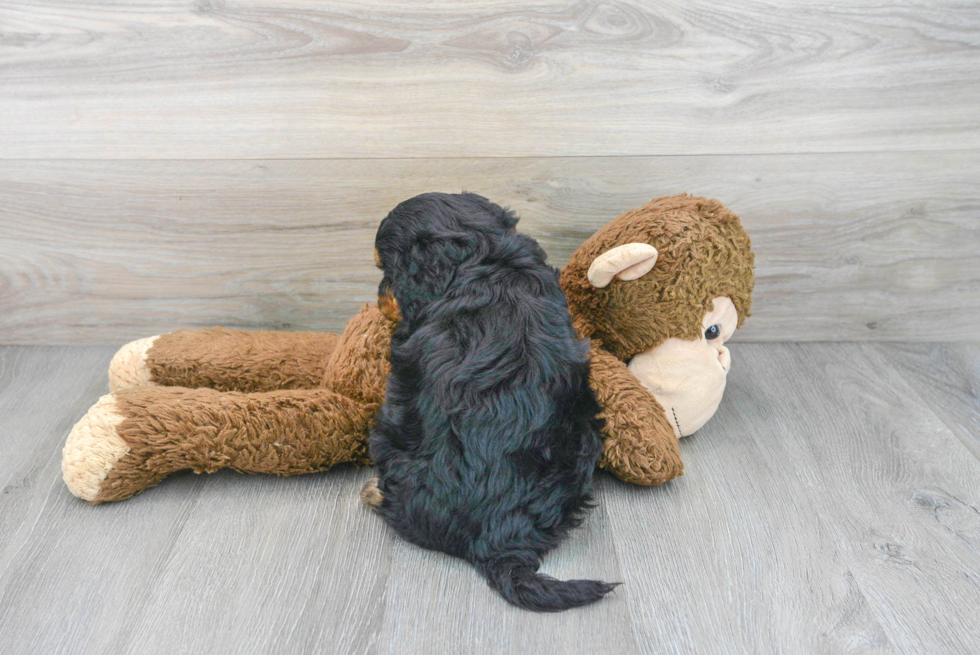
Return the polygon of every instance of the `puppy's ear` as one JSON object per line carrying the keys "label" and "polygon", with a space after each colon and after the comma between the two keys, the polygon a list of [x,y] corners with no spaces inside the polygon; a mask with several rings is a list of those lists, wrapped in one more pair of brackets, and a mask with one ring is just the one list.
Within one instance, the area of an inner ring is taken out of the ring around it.
{"label": "puppy's ear", "polygon": [[442,297],[453,280],[460,265],[473,256],[476,248],[476,241],[466,234],[452,237],[423,238],[416,241],[407,253],[402,275],[392,280],[404,317],[411,318],[422,307]]}
{"label": "puppy's ear", "polygon": [[652,245],[634,242],[614,247],[597,256],[590,265],[587,275],[589,281],[595,288],[603,288],[609,285],[614,278],[625,280],[634,280],[644,275],[654,268],[659,253]]}

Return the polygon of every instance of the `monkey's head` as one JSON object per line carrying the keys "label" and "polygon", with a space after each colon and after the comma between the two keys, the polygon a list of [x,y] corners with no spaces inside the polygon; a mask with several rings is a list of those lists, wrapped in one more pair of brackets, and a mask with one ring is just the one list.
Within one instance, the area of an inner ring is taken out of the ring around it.
{"label": "monkey's head", "polygon": [[715,413],[724,391],[731,358],[724,344],[749,315],[754,278],[752,246],[737,217],[719,201],[685,195],[660,198],[640,208],[625,213],[594,234],[573,255],[561,273],[561,283],[579,331],[628,364],[628,368],[659,401],[679,437],[694,433]]}

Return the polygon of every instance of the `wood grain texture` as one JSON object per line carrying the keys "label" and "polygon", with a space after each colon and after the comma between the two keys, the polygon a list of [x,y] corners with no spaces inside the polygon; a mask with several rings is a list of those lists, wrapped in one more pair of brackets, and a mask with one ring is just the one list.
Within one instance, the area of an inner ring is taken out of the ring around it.
{"label": "wood grain texture", "polygon": [[109,392],[105,371],[112,354],[112,348],[69,349],[54,347],[0,348],[0,572],[35,527],[34,521],[46,501],[46,494],[54,482],[50,476],[53,467],[58,467],[64,439],[75,422],[100,395]]}
{"label": "wood grain texture", "polygon": [[[980,603],[980,510],[980,464],[879,353],[875,344],[742,344],[733,349],[734,363],[725,400],[715,418],[682,445],[687,475],[661,489],[624,488],[621,493],[607,493],[607,510],[626,582],[623,586],[642,652],[968,652],[980,638],[980,620],[962,609]],[[655,534],[636,518],[637,504],[646,502]]]}
{"label": "wood grain texture", "polygon": [[[700,432],[681,441],[686,475],[661,488],[642,488],[616,484],[615,493],[607,493],[607,510],[626,581],[622,588],[643,653],[881,653],[904,652],[893,643],[854,576],[845,552],[833,537],[834,518],[848,519],[845,505],[839,517],[829,517],[830,525],[820,517],[813,482],[798,475],[800,464],[779,448],[782,440],[810,438],[808,433],[775,434],[767,424],[782,407],[760,407],[754,388],[756,373],[766,370],[765,344],[740,344],[732,348],[733,362],[726,397],[715,417]],[[825,401],[816,396],[811,403],[822,406]]]}
{"label": "wood grain texture", "polygon": [[385,1],[359,4],[338,0],[169,0],[133,3],[61,0],[7,0],[0,11],[0,158],[249,158],[630,155],[976,149],[980,142],[980,82],[980,7],[958,1],[856,4],[840,1],[802,6],[791,0],[750,1],[524,0],[510,3]]}
{"label": "wood grain texture", "polygon": [[396,203],[421,191],[473,189],[521,213],[521,229],[540,240],[556,265],[562,265],[578,245],[611,218],[656,196],[688,191],[721,199],[740,214],[756,250],[757,283],[753,313],[737,340],[973,340],[980,320],[980,186],[980,154],[946,153],[615,158],[259,161],[255,162],[68,162],[0,161],[0,343],[115,343],[185,327],[339,330],[364,302],[374,299],[379,276],[371,256],[375,227]]}
{"label": "wood grain texture", "polygon": [[[980,464],[934,413],[916,400],[914,391],[879,352],[877,344],[823,344],[799,346],[755,346],[761,357],[748,363],[752,393],[769,412],[773,444],[781,443],[794,470],[820,502],[820,518],[833,525],[832,536],[846,554],[856,580],[892,642],[907,652],[964,652],[980,641],[980,619],[957,615],[961,607],[980,605]],[[802,438],[782,438],[798,429]]]}
{"label": "wood grain texture", "polygon": [[945,343],[917,344],[898,343],[881,345],[878,350],[904,377],[920,398],[924,400],[973,454],[980,458],[980,344],[972,343],[949,344]]}
{"label": "wood grain texture", "polygon": [[370,473],[367,469],[341,468],[328,474],[279,478],[245,476],[226,471],[196,483],[189,474],[174,483],[193,489],[200,499],[183,528],[185,538],[174,544],[157,574],[156,584],[132,599],[133,607],[115,631],[100,640],[106,652],[140,652],[151,643],[150,652],[241,652],[368,653],[375,652],[392,560],[392,539],[384,539],[383,528],[360,502],[357,491]]}
{"label": "wood grain texture", "polygon": [[729,653],[809,652],[970,653],[980,638],[980,579],[980,464],[923,397],[968,394],[955,375],[913,378],[890,362],[893,352],[920,353],[911,365],[961,371],[970,386],[980,353],[967,347],[865,344],[738,344],[727,395],[716,418],[682,444],[687,474],[660,488],[638,488],[599,474],[596,511],[545,563],[544,571],[563,577],[586,575],[625,582],[614,595],[591,607],[545,617],[508,607],[465,563],[401,542],[356,497],[368,470],[344,468],[318,475],[278,478],[221,473],[209,476],[179,475],[124,503],[91,507],[70,496],[60,479],[58,452],[71,423],[104,391],[105,347],[0,348],[0,514],[0,639],[5,652],[82,652],[481,653],[522,652]]}

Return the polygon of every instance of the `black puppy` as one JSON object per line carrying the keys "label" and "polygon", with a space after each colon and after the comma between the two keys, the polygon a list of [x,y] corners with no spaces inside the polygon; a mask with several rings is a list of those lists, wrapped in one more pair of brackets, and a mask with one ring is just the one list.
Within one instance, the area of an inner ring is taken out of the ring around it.
{"label": "black puppy", "polygon": [[589,386],[588,343],[577,338],[555,270],[545,264],[546,255],[533,239],[515,232],[516,215],[477,195],[429,193],[402,202],[384,219],[377,233],[376,248],[383,277],[379,295],[393,294],[403,318],[391,338],[392,371],[383,405],[368,444],[380,477],[366,484],[363,494],[405,540],[469,560],[510,603],[536,611],[557,611],[594,602],[614,588],[613,584],[588,580],[561,581],[537,573],[541,556],[582,520],[595,465],[602,450],[600,409]]}

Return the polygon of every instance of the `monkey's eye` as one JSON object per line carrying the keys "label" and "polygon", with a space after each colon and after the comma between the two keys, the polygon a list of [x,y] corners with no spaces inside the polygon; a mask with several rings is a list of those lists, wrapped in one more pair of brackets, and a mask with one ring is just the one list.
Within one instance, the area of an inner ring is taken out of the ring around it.
{"label": "monkey's eye", "polygon": [[706,340],[710,341],[719,337],[720,335],[720,327],[717,323],[708,327],[705,331],[704,335]]}

